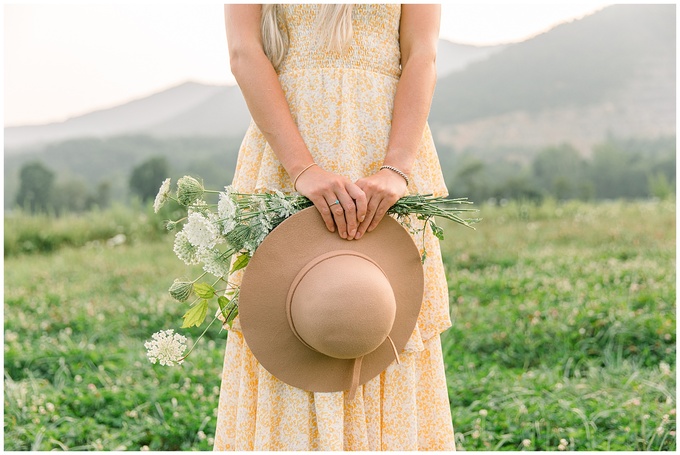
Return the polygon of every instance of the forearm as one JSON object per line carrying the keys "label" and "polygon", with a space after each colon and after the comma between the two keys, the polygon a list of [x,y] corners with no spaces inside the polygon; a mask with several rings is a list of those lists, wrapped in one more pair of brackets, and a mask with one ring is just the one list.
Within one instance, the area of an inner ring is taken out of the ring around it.
{"label": "forearm", "polygon": [[263,51],[260,28],[261,7],[257,5],[225,5],[225,22],[229,46],[230,64],[232,72],[242,92],[253,119],[285,169],[292,178],[313,161],[311,154],[305,144],[293,119],[286,99],[274,68]]}
{"label": "forearm", "polygon": [[411,56],[403,68],[401,77],[398,83],[394,101],[391,129],[384,164],[396,167],[406,174],[410,175],[423,134],[429,113],[436,80],[436,69],[434,59],[428,54]]}
{"label": "forearm", "polygon": [[300,134],[290,112],[290,109],[273,67],[263,52],[262,55],[243,56],[234,74],[245,99],[253,119],[290,177],[294,178],[303,168],[314,161]]}
{"label": "forearm", "polygon": [[393,166],[410,176],[422,138],[430,108],[436,81],[436,68],[435,64],[440,20],[440,5],[411,4],[403,4],[400,25],[400,44],[402,73],[396,90],[393,108],[391,129],[384,164]]}

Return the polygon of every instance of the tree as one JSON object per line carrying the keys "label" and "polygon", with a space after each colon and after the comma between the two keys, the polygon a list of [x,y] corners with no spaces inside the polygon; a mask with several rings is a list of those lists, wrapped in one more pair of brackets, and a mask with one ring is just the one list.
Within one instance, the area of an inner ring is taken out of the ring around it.
{"label": "tree", "polygon": [[153,157],[133,169],[129,182],[130,190],[144,202],[154,199],[163,180],[168,177],[169,171],[169,167],[165,157]]}
{"label": "tree", "polygon": [[86,184],[81,179],[71,179],[58,182],[55,186],[55,190],[51,202],[52,207],[56,215],[60,216],[66,213],[79,213],[89,209],[89,203],[90,195]]}
{"label": "tree", "polygon": [[540,188],[560,200],[570,199],[581,195],[583,186],[586,176],[586,164],[574,147],[568,144],[546,148],[539,152],[532,162],[532,168],[535,184]]}
{"label": "tree", "polygon": [[20,185],[16,200],[17,205],[32,213],[43,212],[47,212],[51,205],[51,199],[54,184],[55,174],[41,162],[35,161],[23,165],[20,171]]}

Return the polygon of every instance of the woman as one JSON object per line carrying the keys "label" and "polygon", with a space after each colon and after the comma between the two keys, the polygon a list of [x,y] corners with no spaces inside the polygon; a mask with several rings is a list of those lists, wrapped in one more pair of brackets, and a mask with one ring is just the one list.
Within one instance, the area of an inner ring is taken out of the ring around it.
{"label": "woman", "polygon": [[[436,78],[435,61],[441,7],[434,5],[224,5],[231,68],[254,119],[240,148],[233,187],[244,194],[277,189],[286,192],[298,191],[314,203],[329,230],[350,241],[357,241],[374,230],[390,206],[407,193],[447,195],[427,120]],[[278,380],[260,366],[244,342],[237,318],[228,337],[215,440],[215,450],[455,450],[455,445],[439,334],[450,326],[447,286],[438,241],[427,229],[423,246],[427,249],[424,301],[417,325],[398,363],[392,363],[383,373],[360,387],[352,401],[345,392],[315,393],[297,389]],[[415,243],[423,244],[421,235]]]}

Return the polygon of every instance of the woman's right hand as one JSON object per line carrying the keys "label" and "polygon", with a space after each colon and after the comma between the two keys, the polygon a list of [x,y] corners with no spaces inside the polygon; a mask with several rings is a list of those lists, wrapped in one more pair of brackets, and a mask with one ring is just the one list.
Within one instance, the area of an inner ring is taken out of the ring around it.
{"label": "woman's right hand", "polygon": [[312,166],[299,176],[296,183],[296,190],[301,194],[311,200],[321,215],[329,231],[334,233],[337,224],[339,234],[343,239],[352,240],[357,232],[358,226],[366,217],[367,204],[365,192],[347,178],[324,170],[318,166]]}

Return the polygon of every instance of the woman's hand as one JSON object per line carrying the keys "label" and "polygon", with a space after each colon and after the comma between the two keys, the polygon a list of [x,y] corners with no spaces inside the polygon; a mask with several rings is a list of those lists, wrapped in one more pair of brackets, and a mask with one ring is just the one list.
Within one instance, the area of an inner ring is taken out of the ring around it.
{"label": "woman's hand", "polygon": [[366,196],[360,187],[345,177],[326,171],[317,166],[312,166],[299,176],[296,183],[296,190],[301,194],[311,200],[321,215],[329,231],[334,232],[336,224],[341,238],[350,240],[354,239],[360,222],[365,219],[367,208],[367,200]]}
{"label": "woman's hand", "polygon": [[358,180],[356,184],[366,195],[367,204],[366,217],[360,224],[356,234],[353,238],[357,239],[361,238],[365,232],[370,232],[375,229],[389,208],[393,205],[402,197],[406,194],[407,184],[403,177],[388,169],[383,169],[375,174]]}

